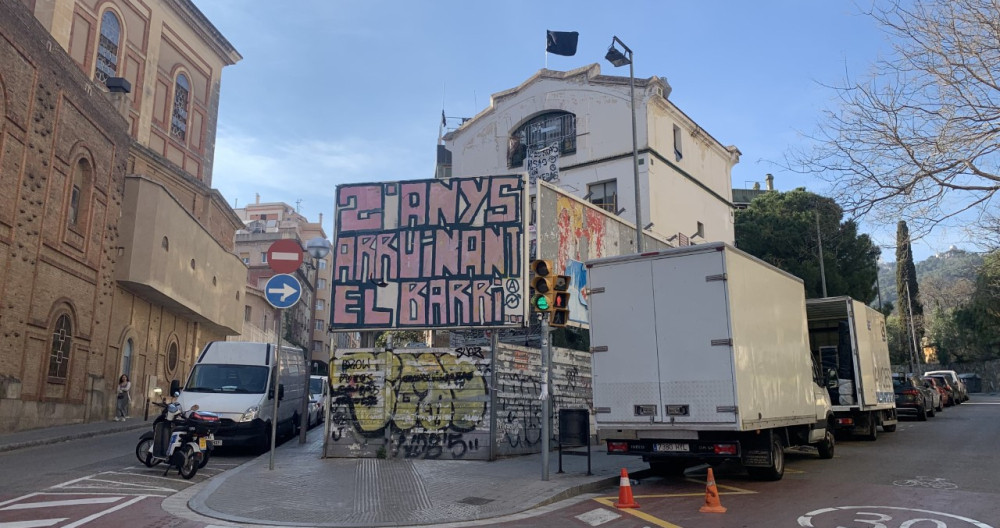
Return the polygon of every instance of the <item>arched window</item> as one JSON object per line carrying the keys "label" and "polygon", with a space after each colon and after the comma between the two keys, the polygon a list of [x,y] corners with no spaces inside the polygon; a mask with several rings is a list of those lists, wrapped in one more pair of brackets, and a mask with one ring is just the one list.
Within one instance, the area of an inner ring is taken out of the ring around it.
{"label": "arched window", "polygon": [[103,85],[109,77],[116,77],[121,31],[120,23],[117,17],[110,9],[103,13],[101,22],[97,56],[95,67],[95,78]]}
{"label": "arched window", "polygon": [[508,147],[508,167],[518,167],[522,165],[529,150],[536,150],[556,145],[561,155],[576,152],[576,136],[575,115],[567,112],[549,112],[535,117],[525,123],[510,135]]}
{"label": "arched window", "polygon": [[131,369],[131,364],[134,347],[134,341],[130,338],[126,340],[126,341],[123,347],[122,368],[122,374],[128,375],[130,380],[132,378]]}
{"label": "arched window", "polygon": [[173,342],[169,345],[166,360],[165,370],[168,374],[172,375],[177,369],[179,361],[179,348],[177,342]]}
{"label": "arched window", "polygon": [[184,74],[179,74],[176,79],[170,132],[173,137],[183,142],[186,138],[186,131],[187,127],[190,86],[188,79]]}
{"label": "arched window", "polygon": [[71,348],[72,344],[72,324],[69,315],[63,314],[58,317],[55,325],[51,341],[48,374],[49,382],[65,383],[68,374]]}
{"label": "arched window", "polygon": [[81,232],[86,228],[89,211],[89,190],[92,179],[92,169],[88,160],[84,158],[80,158],[74,167],[72,177],[72,184],[69,197],[69,207],[67,213],[67,225]]}

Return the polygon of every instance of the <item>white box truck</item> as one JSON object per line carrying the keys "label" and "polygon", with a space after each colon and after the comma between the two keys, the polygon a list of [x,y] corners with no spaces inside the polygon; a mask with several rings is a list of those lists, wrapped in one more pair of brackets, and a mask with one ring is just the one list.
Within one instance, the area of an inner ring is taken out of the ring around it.
{"label": "white box truck", "polygon": [[270,447],[271,425],[274,420],[274,376],[278,376],[278,437],[295,435],[298,427],[305,424],[305,419],[300,416],[303,400],[306,396],[306,365],[303,351],[299,348],[283,346],[279,349],[275,344],[267,343],[217,341],[208,343],[202,351],[181,390],[179,400],[184,410],[198,404],[200,410],[216,413],[221,417],[221,426],[215,434],[215,444],[223,446],[244,446],[263,451]]}
{"label": "white box truck", "polygon": [[886,432],[894,432],[898,423],[884,316],[876,310],[850,297],[832,297],[807,300],[806,305],[811,350],[826,372],[832,371],[838,383],[829,389],[836,431],[857,435],[872,441],[876,439],[879,425]]}
{"label": "white box truck", "polygon": [[721,242],[631,255],[587,261],[595,417],[599,441],[605,441],[610,454],[640,455],[658,472],[678,473],[694,463],[732,460],[742,463],[754,478],[776,480],[783,477],[785,447],[815,445],[821,458],[833,458],[834,438],[830,426],[833,417],[825,381],[809,350],[803,281]]}

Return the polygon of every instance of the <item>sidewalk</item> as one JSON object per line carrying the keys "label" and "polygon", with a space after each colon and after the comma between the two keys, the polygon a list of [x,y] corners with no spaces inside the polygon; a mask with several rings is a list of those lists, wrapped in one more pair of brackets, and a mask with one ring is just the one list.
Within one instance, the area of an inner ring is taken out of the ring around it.
{"label": "sidewalk", "polygon": [[[586,456],[563,456],[563,474],[557,473],[559,456],[555,450],[550,455],[549,481],[542,481],[541,454],[504,458],[493,462],[409,459],[367,459],[321,458],[323,426],[311,430],[305,445],[291,438],[274,452],[274,470],[269,470],[270,454],[266,453],[237,468],[225,472],[174,496],[182,501],[175,505],[206,517],[246,525],[338,527],[397,526],[450,523],[507,516],[586,493],[618,486],[621,468],[626,468],[631,478],[641,478],[648,466],[637,457],[607,455],[603,446],[593,446],[591,454],[592,475],[588,477]],[[126,422],[111,421],[62,426],[0,435],[0,452],[87,437],[149,427],[149,422],[134,418]]]}
{"label": "sidewalk", "polygon": [[103,435],[132,430],[151,428],[152,419],[156,416],[151,416],[149,421],[144,421],[141,415],[137,417],[133,417],[124,422],[118,422],[111,420],[79,424],[64,425],[12,433],[0,434],[0,453],[25,448]]}

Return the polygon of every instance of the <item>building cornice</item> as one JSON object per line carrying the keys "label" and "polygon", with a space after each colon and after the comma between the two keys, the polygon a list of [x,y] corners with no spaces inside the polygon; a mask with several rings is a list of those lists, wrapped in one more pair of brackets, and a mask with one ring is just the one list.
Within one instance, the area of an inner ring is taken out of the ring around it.
{"label": "building cornice", "polygon": [[233,65],[244,58],[211,22],[194,4],[191,0],[167,0],[163,2],[170,7],[179,16],[210,46],[226,65]]}

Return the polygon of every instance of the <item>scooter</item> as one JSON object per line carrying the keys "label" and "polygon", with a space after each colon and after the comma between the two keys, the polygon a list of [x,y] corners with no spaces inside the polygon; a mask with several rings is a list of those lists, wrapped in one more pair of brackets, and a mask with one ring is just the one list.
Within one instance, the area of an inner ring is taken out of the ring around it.
{"label": "scooter", "polygon": [[[144,433],[136,447],[136,457],[149,468],[163,462],[168,463],[164,476],[176,465],[182,478],[190,479],[207,464],[213,444],[214,434],[219,429],[220,419],[215,413],[199,412],[196,405],[185,414],[178,402],[168,403],[161,397],[161,402],[150,402],[162,409],[160,416],[154,420],[153,430]],[[174,398],[179,395],[179,387],[170,387]],[[154,389],[155,395],[160,395],[162,391]]]}

